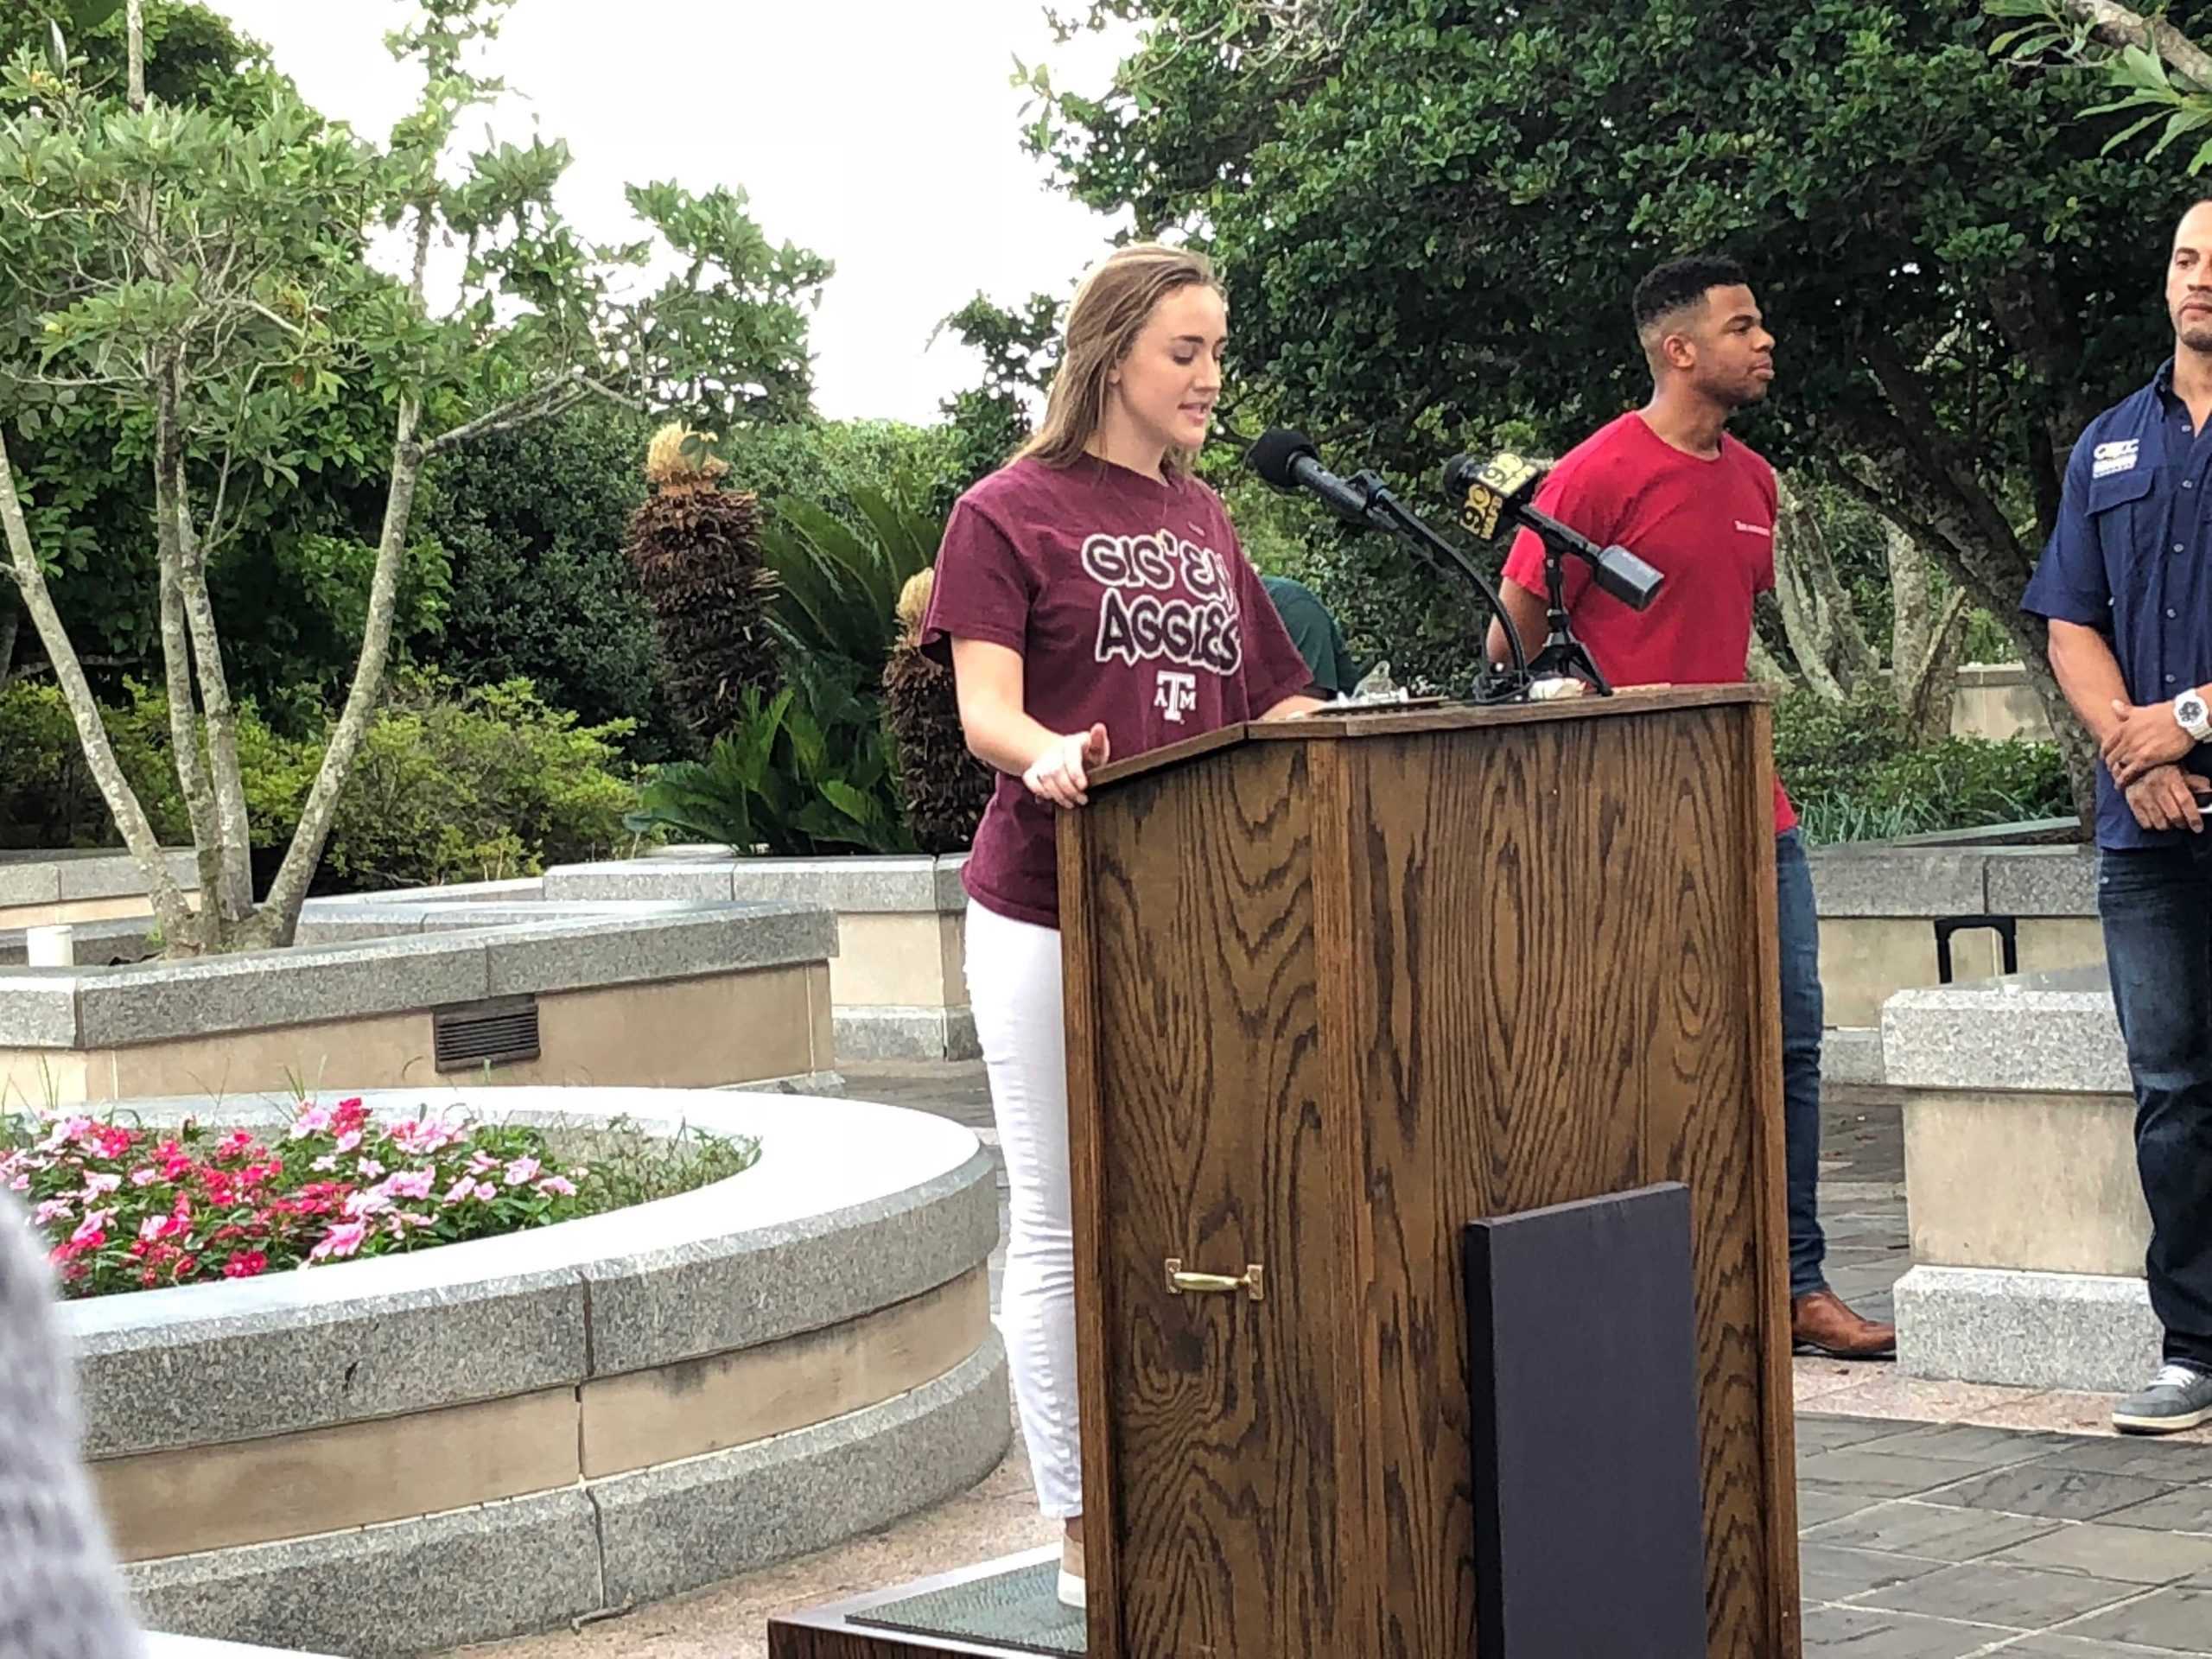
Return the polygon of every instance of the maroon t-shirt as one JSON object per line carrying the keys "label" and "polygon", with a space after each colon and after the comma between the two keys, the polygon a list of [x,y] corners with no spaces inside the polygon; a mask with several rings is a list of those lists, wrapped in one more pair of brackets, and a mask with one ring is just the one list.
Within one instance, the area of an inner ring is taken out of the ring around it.
{"label": "maroon t-shirt", "polygon": [[[937,659],[949,662],[954,637],[1006,645],[1023,657],[1025,712],[1054,734],[1078,733],[1103,722],[1117,760],[1253,717],[1308,688],[1313,677],[1239,544],[1219,498],[1201,482],[1185,477],[1171,484],[1087,455],[1065,468],[1021,458],[977,484],[956,504],[941,548],[921,645]],[[1001,774],[976,836],[963,881],[974,900],[1018,921],[1058,926],[1055,807],[1032,796],[1018,775]]]}
{"label": "maroon t-shirt", "polygon": [[[1726,433],[1718,458],[1694,457],[1666,442],[1634,411],[1616,419],[1567,454],[1539,487],[1534,504],[1600,545],[1623,544],[1659,570],[1666,580],[1652,606],[1642,613],[1592,586],[1590,568],[1578,558],[1567,562],[1565,594],[1574,631],[1607,679],[1618,685],[1736,683],[1745,680],[1757,594],[1774,588],[1777,485],[1769,463]],[[1542,543],[1534,532],[1522,531],[1503,566],[1505,577],[1539,597],[1546,593]],[[1796,814],[1777,776],[1773,791],[1777,834],[1796,824]]]}

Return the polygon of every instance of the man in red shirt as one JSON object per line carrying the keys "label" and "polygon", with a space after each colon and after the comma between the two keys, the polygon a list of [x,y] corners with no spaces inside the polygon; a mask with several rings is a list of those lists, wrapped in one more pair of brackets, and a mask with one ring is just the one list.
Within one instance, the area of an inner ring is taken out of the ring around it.
{"label": "man in red shirt", "polygon": [[[1637,334],[1654,379],[1649,404],[1615,420],[1567,454],[1541,486],[1535,504],[1600,545],[1620,543],[1662,572],[1666,582],[1650,608],[1641,613],[1592,586],[1587,565],[1569,561],[1564,594],[1574,632],[1611,683],[1731,683],[1745,680],[1757,594],[1774,587],[1777,484],[1769,463],[1725,431],[1732,412],[1764,399],[1773,376],[1773,344],[1742,269],[1732,260],[1700,257],[1671,261],[1655,269],[1637,288],[1631,302]],[[1822,1007],[1816,914],[1810,874],[1793,809],[1777,778],[1775,793],[1793,1336],[1798,1348],[1847,1358],[1879,1357],[1894,1352],[1894,1327],[1859,1317],[1828,1288],[1823,1272],[1825,1243],[1817,1212]],[[1540,642],[1548,631],[1543,545],[1534,533],[1522,532],[1506,563],[1501,596],[1523,639]],[[1502,632],[1493,625],[1489,647],[1493,661],[1506,654]]]}

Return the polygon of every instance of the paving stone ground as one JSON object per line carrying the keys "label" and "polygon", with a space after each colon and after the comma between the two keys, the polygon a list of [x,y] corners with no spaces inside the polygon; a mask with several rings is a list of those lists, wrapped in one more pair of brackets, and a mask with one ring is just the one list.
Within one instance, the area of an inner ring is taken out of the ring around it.
{"label": "paving stone ground", "polygon": [[[1796,1361],[1802,1581],[1807,1655],[1869,1659],[2156,1659],[2212,1655],[2212,1433],[2155,1442],[2110,1436],[2103,1397],[1912,1382],[1890,1366]],[[467,1650],[502,1659],[766,1659],[765,1622],[771,1615],[995,1558],[1049,1541],[1052,1530],[1037,1517],[1018,1437],[1014,1452],[981,1487],[949,1503],[827,1552],[568,1632]],[[1888,1318],[1891,1287],[1908,1266],[1901,1129],[1896,1102],[1876,1090],[1830,1090],[1825,1106],[1822,1210],[1833,1287],[1868,1315]],[[980,1066],[851,1067],[848,1092],[954,1117],[996,1145]],[[992,1295],[997,1306],[1001,1256],[993,1256]]]}

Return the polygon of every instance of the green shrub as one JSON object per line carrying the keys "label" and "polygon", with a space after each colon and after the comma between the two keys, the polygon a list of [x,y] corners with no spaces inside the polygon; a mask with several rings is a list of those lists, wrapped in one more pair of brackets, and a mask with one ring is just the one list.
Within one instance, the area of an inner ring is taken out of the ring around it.
{"label": "green shrub", "polygon": [[1840,704],[1800,691],[1784,701],[1776,714],[1776,765],[1798,810],[1807,841],[1818,844],[1879,839],[2068,815],[2073,808],[2063,763],[2055,745],[2015,738],[2001,741],[1955,737],[1916,747],[1907,739],[1900,713],[1878,687]]}
{"label": "green shrub", "polygon": [[[622,821],[636,803],[636,789],[623,772],[619,744],[631,728],[623,720],[583,728],[573,713],[547,708],[525,679],[474,689],[423,676],[401,682],[371,728],[340,803],[323,862],[324,879],[350,890],[499,879],[538,873],[548,865],[604,856],[628,839]],[[302,769],[300,801],[314,773]]]}
{"label": "green shrub", "polygon": [[[505,877],[602,855],[629,840],[622,821],[636,802],[636,789],[618,751],[626,722],[582,727],[573,714],[546,707],[526,680],[470,690],[435,676],[403,675],[370,728],[334,818],[315,890],[360,890]],[[0,695],[0,842],[12,848],[113,847],[119,840],[80,753],[74,728],[57,689],[21,681]],[[281,737],[247,707],[239,712],[237,739],[259,873],[264,879],[289,843],[321,758],[322,745]],[[120,766],[162,842],[189,846],[190,824],[175,776],[167,701],[134,684],[129,706],[105,712]]]}
{"label": "green shrub", "polygon": [[826,853],[912,851],[914,846],[899,804],[880,702],[857,685],[849,665],[832,662],[795,670],[791,684],[766,702],[750,687],[745,694],[745,712],[732,732],[713,746],[705,761],[666,765],[645,786],[629,829],[720,844],[740,854],[804,856]]}

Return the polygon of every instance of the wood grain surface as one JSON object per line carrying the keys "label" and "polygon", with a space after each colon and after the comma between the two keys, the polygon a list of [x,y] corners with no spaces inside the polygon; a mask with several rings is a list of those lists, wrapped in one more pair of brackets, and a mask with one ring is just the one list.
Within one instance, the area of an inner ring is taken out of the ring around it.
{"label": "wood grain surface", "polygon": [[[1405,715],[1382,734],[1230,744],[1188,765],[1128,773],[1062,830],[1094,1656],[1422,1659],[1474,1652],[1471,1466],[1459,1228],[1467,1221],[1675,1179],[1692,1192],[1710,1659],[1796,1659],[1796,1598],[1768,715],[1756,697],[1688,695],[1586,705],[1576,715],[1471,724]],[[1166,1294],[1165,1258],[1212,1274],[1266,1264],[1266,1300]]]}

